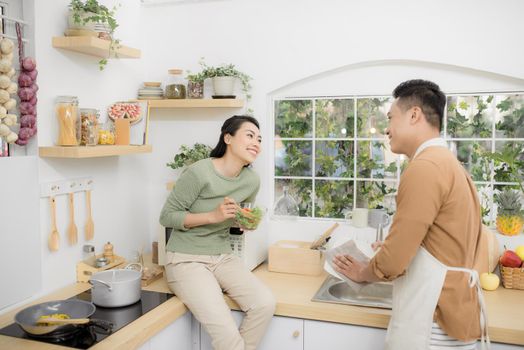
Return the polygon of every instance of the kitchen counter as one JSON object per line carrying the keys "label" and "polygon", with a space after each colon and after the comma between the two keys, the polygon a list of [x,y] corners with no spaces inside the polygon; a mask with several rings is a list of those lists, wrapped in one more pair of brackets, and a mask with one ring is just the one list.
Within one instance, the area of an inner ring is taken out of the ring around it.
{"label": "kitchen counter", "polygon": [[[268,272],[266,263],[255,269],[255,274],[272,289],[277,301],[276,315],[373,327],[386,328],[390,317],[390,310],[326,303],[312,302],[311,299],[326,277],[325,273],[318,276],[307,276]],[[485,292],[489,321],[489,332],[492,341],[513,344],[524,345],[524,317],[521,312],[524,308],[524,290],[512,290],[500,287],[494,292]],[[178,298],[174,297],[91,348],[93,349],[132,349],[136,348],[188,311]],[[54,345],[29,341],[0,335],[0,349],[57,349],[64,348]],[[64,299],[89,289],[90,285],[86,283],[78,283],[62,289],[32,303],[34,304],[50,300]],[[169,292],[165,279],[159,279],[143,289],[161,292]],[[0,315],[0,328],[4,327],[13,322],[13,318],[17,311],[29,305],[29,304],[16,310]],[[226,297],[228,304],[234,309],[238,310],[238,306],[233,301]]]}

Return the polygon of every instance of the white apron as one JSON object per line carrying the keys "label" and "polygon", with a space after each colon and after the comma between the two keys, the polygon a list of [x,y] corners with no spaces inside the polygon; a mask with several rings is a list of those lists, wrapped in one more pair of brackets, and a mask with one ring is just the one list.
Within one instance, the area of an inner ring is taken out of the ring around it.
{"label": "white apron", "polygon": [[475,270],[463,268],[449,267],[443,264],[421,246],[404,275],[393,281],[393,310],[386,337],[386,350],[418,350],[429,349],[434,312],[443,286],[447,271],[461,271],[470,275],[469,281],[470,287],[476,287],[480,306],[481,349],[490,348],[489,337],[487,333],[487,322],[484,302],[478,274]]}

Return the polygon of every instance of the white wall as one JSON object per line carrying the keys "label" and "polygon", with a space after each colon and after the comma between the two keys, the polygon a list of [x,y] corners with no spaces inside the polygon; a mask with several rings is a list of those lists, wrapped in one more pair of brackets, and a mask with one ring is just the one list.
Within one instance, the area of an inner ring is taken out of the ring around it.
{"label": "white wall", "polygon": [[[421,77],[434,80],[447,92],[466,92],[524,90],[524,48],[520,44],[524,26],[519,14],[524,13],[524,3],[520,1],[504,1],[496,5],[490,1],[417,1],[411,0],[389,1],[382,0],[366,1],[254,1],[227,0],[208,2],[160,5],[144,7],[142,19],[146,23],[156,23],[148,28],[147,36],[159,38],[147,42],[146,52],[155,53],[154,57],[147,56],[147,77],[151,80],[165,79],[165,69],[172,66],[198,71],[198,59],[203,56],[208,64],[232,63],[253,77],[253,99],[250,104],[262,125],[264,151],[254,165],[264,181],[258,199],[267,206],[271,206],[271,160],[272,146],[268,141],[272,133],[271,125],[272,97],[359,94],[390,94],[394,87],[403,80]],[[214,123],[186,123],[181,133],[177,119],[152,130],[152,140],[164,139],[163,135],[172,135],[162,157],[150,156],[151,168],[158,169],[169,155],[175,153],[180,144],[198,142],[215,143],[218,127],[228,114],[221,113]],[[330,221],[271,221],[269,227],[269,242],[284,239],[312,240],[330,226]],[[358,232],[362,237],[375,236],[371,229]],[[512,239],[510,245],[524,242],[522,235]],[[159,192],[152,200],[158,207],[161,196]],[[337,232],[348,232],[352,227],[342,226]],[[207,111],[200,111],[212,121],[214,117]],[[163,171],[169,178],[170,170]],[[159,42],[172,43],[164,46]]]}
{"label": "white wall", "polygon": [[[353,93],[365,88],[376,93],[388,93],[406,76],[406,65],[380,64],[365,74],[370,65],[354,65],[360,62],[391,60],[433,62],[476,69],[524,79],[524,48],[522,44],[524,2],[518,0],[497,2],[468,0],[456,1],[375,0],[363,2],[335,0],[325,1],[301,0],[230,0],[144,7],[136,0],[126,0],[118,11],[119,27],[117,34],[124,44],[142,49],[142,60],[111,60],[104,72],[98,72],[97,58],[51,48],[51,37],[61,35],[66,25],[67,0],[35,1],[35,50],[39,69],[38,142],[39,146],[52,145],[56,126],[53,111],[54,97],[66,94],[79,96],[81,107],[105,108],[112,102],[134,97],[141,82],[145,80],[167,81],[167,69],[175,67],[197,71],[199,58],[204,56],[209,64],[232,63],[254,78],[251,104],[262,125],[265,151],[254,166],[264,180],[258,199],[269,207],[270,200],[270,97],[285,95],[294,91],[309,95],[337,80],[334,91]],[[93,207],[95,224],[95,246],[99,252],[104,242],[112,241],[117,254],[125,255],[143,244],[148,249],[157,225],[158,213],[165,197],[164,182],[175,178],[177,173],[165,167],[182,143],[203,142],[214,145],[221,122],[239,110],[213,110],[185,111],[156,111],[151,118],[150,139],[154,149],[153,154],[80,160],[57,160],[42,158],[39,162],[39,182],[86,176],[94,177]],[[65,197],[58,198],[58,228],[62,236],[62,249],[56,253],[49,254],[46,243],[49,226],[49,208],[45,199],[40,200],[40,217],[30,220],[39,220],[42,256],[42,294],[75,281],[75,265],[81,258],[85,217],[84,194],[76,195],[76,219],[80,237],[78,245],[69,248],[66,241],[67,209]],[[289,237],[311,239],[330,225],[326,222],[312,223],[299,221],[292,224],[282,222],[270,225],[273,240]],[[416,73],[432,72],[433,76],[446,90],[475,88],[453,78],[465,74],[460,68],[457,75],[436,73],[433,64],[416,67]],[[496,81],[496,88],[522,86],[522,80],[498,77],[493,78],[477,72],[475,76],[483,81],[488,91]],[[347,84],[339,77],[352,76],[356,79]],[[103,0],[104,4],[112,5],[117,1]],[[385,72],[386,76],[376,74],[377,70]]]}
{"label": "white wall", "polygon": [[[78,95],[80,107],[100,109],[102,119],[107,118],[106,109],[112,102],[133,98],[144,76],[145,61],[128,59],[110,60],[104,71],[98,71],[98,58],[53,48],[51,44],[51,37],[62,35],[67,23],[67,12],[68,0],[49,2],[35,1],[36,24],[35,29],[36,44],[35,48],[39,70],[38,83],[40,87],[38,108],[39,146],[54,145],[57,124],[54,113],[54,101],[57,95]],[[92,207],[95,226],[95,238],[91,243],[99,254],[105,242],[111,241],[115,248],[115,253],[124,256],[143,245],[145,249],[150,249],[148,219],[151,215],[147,199],[149,170],[146,163],[147,155],[133,155],[133,156],[100,158],[80,160],[69,160],[45,158],[40,158],[40,182],[45,182],[78,177],[91,176],[95,182],[92,194]],[[84,228],[86,214],[84,193],[75,194],[76,213],[75,217],[79,233],[79,243],[71,248],[66,241],[66,231],[68,223],[68,211],[67,196],[57,197],[58,229],[62,238],[60,251],[53,253],[49,252],[45,243],[49,229],[49,207],[46,199],[41,199],[40,219],[43,255],[43,291],[50,291],[76,280],[75,265],[82,257],[82,246],[85,242]],[[120,26],[115,33],[124,45],[141,48],[144,40],[140,24],[140,6],[137,0],[124,2],[117,12],[117,19]],[[117,2],[107,0],[100,2],[111,7]]]}
{"label": "white wall", "polygon": [[[54,143],[57,125],[54,113],[54,101],[57,95],[78,95],[81,107],[101,109],[102,118],[106,118],[105,111],[108,105],[116,101],[135,97],[137,90],[145,75],[145,60],[111,60],[104,71],[98,71],[98,58],[53,48],[50,41],[53,36],[61,36],[66,28],[68,0],[51,1],[34,1],[34,7],[26,5],[32,1],[25,1],[26,20],[31,21],[34,12],[34,48],[39,74],[37,80],[40,89],[38,95],[38,146],[48,146]],[[151,213],[146,194],[149,193],[149,170],[145,162],[147,155],[77,160],[39,158],[39,183],[89,176],[93,178],[92,206],[95,225],[95,239],[87,243],[95,245],[97,252],[101,253],[104,243],[111,240],[117,254],[126,256],[133,250],[144,246],[145,250],[150,249],[148,218],[157,213]],[[47,240],[50,230],[50,210],[47,198],[40,198],[40,216],[27,218],[20,212],[13,212],[13,220],[33,220],[39,222],[40,232],[38,236],[42,257],[20,255],[41,267],[43,283],[39,292],[34,297],[68,285],[76,280],[75,266],[82,258],[82,245],[86,243],[84,236],[86,213],[84,192],[75,195],[75,217],[79,235],[78,245],[69,246],[67,242],[68,209],[67,196],[57,196],[57,225],[62,240],[59,252],[51,253],[47,247]],[[140,2],[134,1],[124,1],[124,6],[119,8],[117,18],[121,26],[117,30],[117,36],[126,45],[141,49],[144,40],[140,26]],[[32,140],[28,148],[33,155],[37,152],[36,140]],[[116,2],[104,0],[100,2],[111,6]]]}

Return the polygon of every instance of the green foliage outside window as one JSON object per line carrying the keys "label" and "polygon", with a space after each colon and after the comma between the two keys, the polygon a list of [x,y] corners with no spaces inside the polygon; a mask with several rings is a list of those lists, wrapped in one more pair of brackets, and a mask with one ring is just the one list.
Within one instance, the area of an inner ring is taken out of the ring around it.
{"label": "green foliage outside window", "polygon": [[315,154],[316,164],[316,176],[321,177],[340,177],[345,178],[352,177],[354,168],[353,166],[354,142],[352,141],[317,141]]}
{"label": "green foliage outside window", "polygon": [[448,97],[447,136],[455,138],[466,138],[470,137],[481,138],[488,138],[492,136],[492,127],[493,119],[491,114],[492,110],[493,95],[485,96],[454,96]]}
{"label": "green foliage outside window", "polygon": [[344,218],[346,213],[351,210],[353,200],[353,181],[342,180],[338,181],[321,180],[317,180],[315,190],[316,188],[315,213],[315,217],[336,218]]}
{"label": "green foliage outside window", "polygon": [[311,137],[312,131],[312,100],[297,100],[295,101],[277,101],[275,108],[275,134],[282,138],[296,138]]}
{"label": "green foliage outside window", "polygon": [[501,118],[496,124],[496,128],[497,132],[508,138],[524,138],[524,95],[511,95],[513,96],[508,96],[497,104],[496,107],[501,114]]}
{"label": "green foliage outside window", "polygon": [[[392,214],[395,210],[395,194],[400,174],[408,164],[408,159],[402,160],[391,153],[385,140],[385,131],[388,122],[386,116],[391,104],[391,97],[355,98],[331,98],[277,101],[275,105],[275,131],[276,143],[283,145],[284,153],[275,164],[275,199],[284,184],[288,186],[291,194],[299,204],[301,217],[342,218],[354,207],[385,208]],[[524,194],[524,94],[488,94],[484,95],[452,95],[447,97],[447,111],[443,132],[452,151],[477,183],[484,222],[489,225],[494,220],[491,197],[494,191],[506,186],[520,189]],[[294,179],[295,175],[308,178]]]}

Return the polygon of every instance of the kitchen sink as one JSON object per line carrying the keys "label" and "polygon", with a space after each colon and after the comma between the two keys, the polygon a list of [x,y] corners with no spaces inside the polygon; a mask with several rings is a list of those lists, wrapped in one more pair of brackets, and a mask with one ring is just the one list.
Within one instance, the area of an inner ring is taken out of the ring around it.
{"label": "kitchen sink", "polygon": [[392,284],[387,282],[380,282],[369,284],[361,288],[359,292],[354,291],[346,282],[332,276],[328,276],[312,299],[313,301],[344,304],[391,309],[392,305]]}

